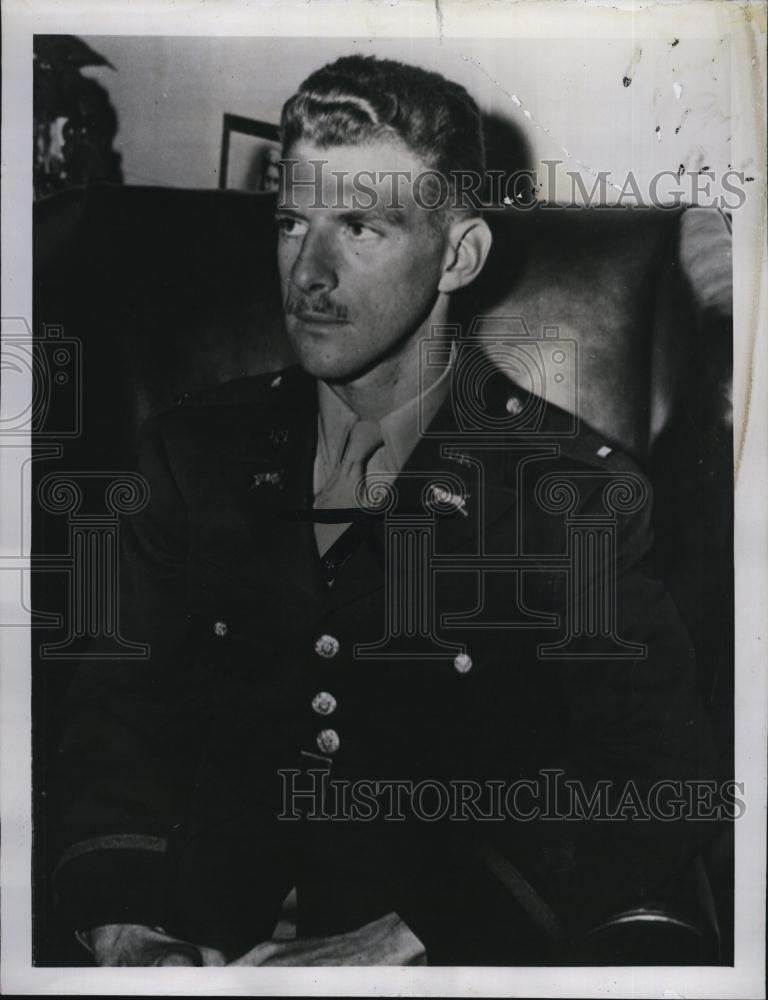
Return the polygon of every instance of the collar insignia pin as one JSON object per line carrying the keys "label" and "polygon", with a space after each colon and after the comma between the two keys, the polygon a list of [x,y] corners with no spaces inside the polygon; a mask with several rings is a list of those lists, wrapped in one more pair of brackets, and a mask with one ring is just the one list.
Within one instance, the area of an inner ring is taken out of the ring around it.
{"label": "collar insignia pin", "polygon": [[459,511],[463,516],[467,517],[468,513],[466,509],[466,498],[455,494],[441,487],[433,486],[431,490],[432,501],[437,504],[446,504],[453,507]]}
{"label": "collar insignia pin", "polygon": [[455,451],[448,451],[445,456],[455,461],[465,467],[471,467],[472,464],[468,456],[463,453]]}
{"label": "collar insignia pin", "polygon": [[251,484],[247,490],[251,491],[264,485],[278,488],[282,486],[283,470],[259,472],[253,474]]}
{"label": "collar insignia pin", "polygon": [[288,440],[288,430],[285,428],[272,428],[269,433],[269,438],[272,443],[278,445],[285,445]]}

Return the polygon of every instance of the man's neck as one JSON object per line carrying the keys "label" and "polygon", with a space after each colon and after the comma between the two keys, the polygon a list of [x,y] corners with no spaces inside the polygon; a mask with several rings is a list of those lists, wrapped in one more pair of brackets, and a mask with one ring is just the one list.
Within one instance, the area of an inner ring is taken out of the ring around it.
{"label": "man's neck", "polygon": [[[330,388],[363,420],[379,421],[418,396],[424,394],[445,373],[450,345],[446,342],[446,365],[436,366],[424,365],[421,355],[421,344],[430,327],[425,325],[404,346],[398,354],[386,359],[373,369],[358,378],[345,383],[328,383]],[[433,346],[440,347],[440,341],[435,337]]]}

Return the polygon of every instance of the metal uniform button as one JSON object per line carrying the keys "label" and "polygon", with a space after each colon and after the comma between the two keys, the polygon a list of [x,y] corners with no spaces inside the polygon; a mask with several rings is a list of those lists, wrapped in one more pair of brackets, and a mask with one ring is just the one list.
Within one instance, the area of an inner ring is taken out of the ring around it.
{"label": "metal uniform button", "polygon": [[335,753],[338,749],[340,745],[340,739],[338,733],[333,729],[323,729],[318,734],[316,740],[317,745],[320,750],[325,753]]}
{"label": "metal uniform button", "polygon": [[331,658],[337,655],[340,647],[339,641],[335,637],[326,634],[321,636],[315,643],[315,650],[318,655],[324,658]]}
{"label": "metal uniform button", "polygon": [[458,672],[463,674],[469,672],[473,666],[472,658],[468,655],[463,653],[457,655],[454,660],[454,666],[457,671]]}
{"label": "metal uniform button", "polygon": [[228,629],[227,623],[221,621],[217,621],[214,625],[214,634],[218,637],[223,637],[227,635]]}
{"label": "metal uniform button", "polygon": [[312,708],[317,714],[325,716],[332,714],[335,710],[337,706],[337,701],[330,692],[321,691],[315,695],[312,701]]}

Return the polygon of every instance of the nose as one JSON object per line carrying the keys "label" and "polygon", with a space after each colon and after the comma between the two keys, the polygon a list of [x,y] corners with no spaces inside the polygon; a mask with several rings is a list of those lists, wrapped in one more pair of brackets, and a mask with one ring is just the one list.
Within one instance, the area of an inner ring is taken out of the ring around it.
{"label": "nose", "polygon": [[292,283],[305,293],[315,293],[321,291],[331,291],[337,287],[338,282],[331,237],[320,230],[313,231],[311,226],[303,238],[300,251],[291,269],[290,276]]}

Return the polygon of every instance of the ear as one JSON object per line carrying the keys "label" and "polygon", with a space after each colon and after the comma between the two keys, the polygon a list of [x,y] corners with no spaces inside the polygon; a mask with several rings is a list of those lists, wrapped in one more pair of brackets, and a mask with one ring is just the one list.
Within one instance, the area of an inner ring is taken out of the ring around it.
{"label": "ear", "polygon": [[492,244],[492,234],[485,219],[474,216],[469,218],[463,217],[456,220],[450,226],[444,260],[442,276],[438,286],[439,292],[450,293],[471,283],[481,271],[485,263]]}

